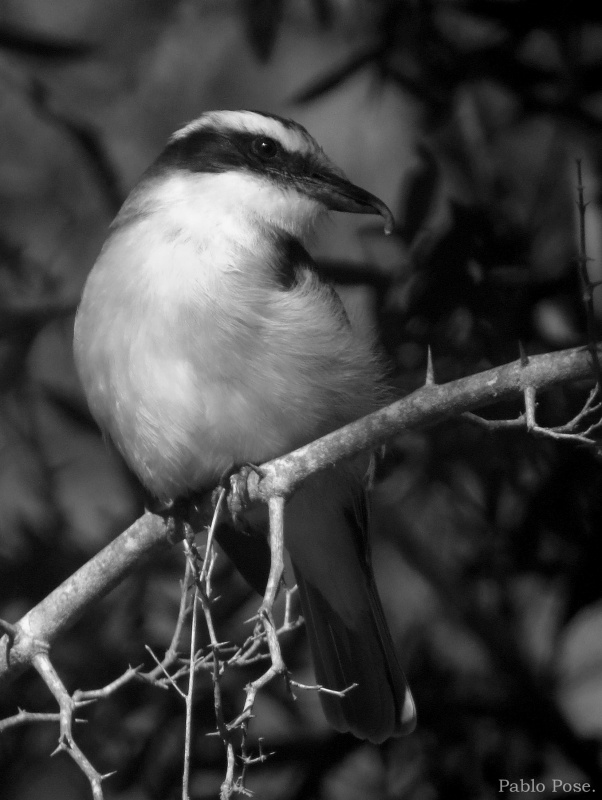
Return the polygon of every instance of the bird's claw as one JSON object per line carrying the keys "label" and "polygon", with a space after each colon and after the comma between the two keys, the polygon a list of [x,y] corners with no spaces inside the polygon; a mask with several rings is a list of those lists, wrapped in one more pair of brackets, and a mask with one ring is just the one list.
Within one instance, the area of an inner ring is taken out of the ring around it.
{"label": "bird's claw", "polygon": [[248,478],[253,473],[257,474],[259,477],[263,477],[261,469],[255,465],[248,463],[238,468],[236,472],[232,472],[229,477],[228,508],[235,521],[240,518],[243,512],[251,503],[248,490]]}

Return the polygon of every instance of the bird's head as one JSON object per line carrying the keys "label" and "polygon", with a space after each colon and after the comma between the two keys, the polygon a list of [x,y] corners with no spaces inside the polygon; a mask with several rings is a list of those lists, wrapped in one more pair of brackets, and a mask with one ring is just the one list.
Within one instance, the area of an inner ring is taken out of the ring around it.
{"label": "bird's head", "polygon": [[380,199],[350,182],[328,158],[313,137],[300,125],[290,120],[252,111],[213,111],[205,114],[176,132],[147,174],[147,181],[159,186],[177,181],[179,196],[189,195],[193,201],[195,193],[211,194],[215,204],[252,217],[253,221],[271,228],[277,227],[299,237],[308,232],[321,214],[329,210],[366,214],[381,214],[385,220],[385,232],[390,233],[394,224],[391,212]]}

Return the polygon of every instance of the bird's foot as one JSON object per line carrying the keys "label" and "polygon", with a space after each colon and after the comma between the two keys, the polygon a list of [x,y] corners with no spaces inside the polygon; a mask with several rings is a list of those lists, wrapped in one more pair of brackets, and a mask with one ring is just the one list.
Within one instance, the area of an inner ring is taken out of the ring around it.
{"label": "bird's foot", "polygon": [[230,476],[230,491],[228,499],[228,504],[230,512],[235,519],[241,515],[243,511],[251,505],[248,489],[248,478],[253,473],[257,474],[260,478],[264,476],[261,470],[257,465],[246,463],[241,466],[236,472]]}
{"label": "bird's foot", "polygon": [[224,490],[227,494],[227,502],[230,513],[235,523],[239,522],[243,513],[251,504],[247,487],[248,478],[253,472],[263,478],[262,470],[256,465],[249,463],[229,468],[223,472],[217,485],[212,494],[212,504],[216,507]]}
{"label": "bird's foot", "polygon": [[168,539],[171,544],[181,541],[185,536],[186,532],[187,508],[187,498],[179,498],[175,500],[162,501],[152,496],[148,496],[145,503],[145,507],[147,511],[163,518],[168,530]]}
{"label": "bird's foot", "polygon": [[191,530],[200,530],[211,518],[212,511],[209,506],[207,492],[203,493],[194,493],[176,498],[175,500],[163,501],[153,497],[148,497],[145,505],[146,510],[163,518],[168,529],[168,540],[173,544],[180,541],[188,536]]}

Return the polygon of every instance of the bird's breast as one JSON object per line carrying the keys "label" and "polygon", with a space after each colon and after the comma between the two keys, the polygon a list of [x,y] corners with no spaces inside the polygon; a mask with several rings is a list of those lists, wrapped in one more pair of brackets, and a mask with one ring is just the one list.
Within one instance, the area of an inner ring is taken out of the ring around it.
{"label": "bird's breast", "polygon": [[148,489],[163,500],[213,485],[224,470],[246,461],[259,463],[289,450],[370,409],[373,398],[374,369],[369,351],[357,345],[330,293],[309,272],[286,291],[275,280],[270,266],[272,238],[256,239],[253,249],[240,237],[210,236],[175,227],[163,229],[150,219],[136,224],[116,228],[88,279],[76,321],[76,362],[93,414]]}

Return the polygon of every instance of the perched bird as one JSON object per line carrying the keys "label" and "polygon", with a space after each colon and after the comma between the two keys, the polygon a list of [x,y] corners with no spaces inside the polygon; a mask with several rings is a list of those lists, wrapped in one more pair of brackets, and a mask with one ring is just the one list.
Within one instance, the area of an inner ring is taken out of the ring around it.
{"label": "perched bird", "polygon": [[[369,346],[353,331],[338,295],[320,279],[304,245],[319,219],[330,210],[383,215],[390,230],[393,216],[382,201],[349,181],[302,126],[287,119],[250,111],[209,111],[174,134],[122,206],[85,287],[75,322],[75,361],[93,415],[148,491],[162,502],[213,487],[225,471],[243,463],[259,463],[285,453],[374,410],[382,400],[380,370]],[[366,534],[365,459],[360,458],[325,471],[307,480],[285,507],[285,543],[294,567],[318,683],[338,691],[357,683],[343,698],[320,693],[325,714],[334,728],[376,742],[414,729],[414,703],[395,654],[373,577]],[[253,572],[256,539],[224,528],[220,540],[245,577],[261,590],[264,578]]]}

